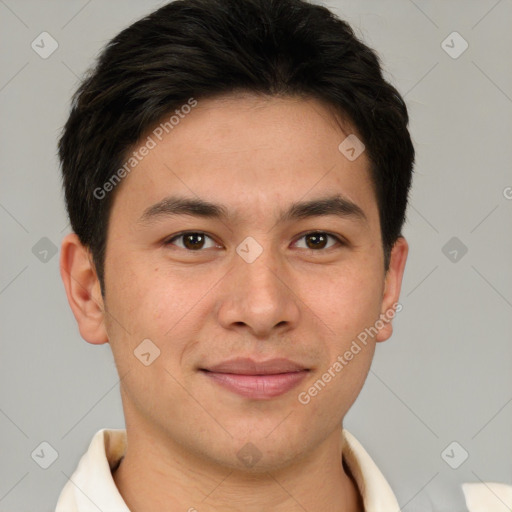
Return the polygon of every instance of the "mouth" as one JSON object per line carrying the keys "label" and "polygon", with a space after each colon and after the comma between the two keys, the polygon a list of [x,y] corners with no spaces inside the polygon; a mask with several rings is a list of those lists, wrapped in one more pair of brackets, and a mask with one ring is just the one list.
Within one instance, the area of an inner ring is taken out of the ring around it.
{"label": "mouth", "polygon": [[306,376],[310,370],[304,366],[286,359],[275,359],[259,362],[246,358],[237,358],[206,368],[200,368],[201,372],[219,386],[231,392],[247,398],[262,400],[267,400],[282,395],[297,386]]}

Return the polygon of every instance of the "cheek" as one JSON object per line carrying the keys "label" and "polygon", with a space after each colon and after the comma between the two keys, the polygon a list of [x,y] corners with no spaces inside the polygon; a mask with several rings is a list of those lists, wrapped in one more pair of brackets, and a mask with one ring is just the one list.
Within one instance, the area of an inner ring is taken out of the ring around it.
{"label": "cheek", "polygon": [[316,423],[332,427],[339,422],[340,417],[344,417],[355,401],[363,388],[373,357],[375,347],[374,343],[363,344],[357,341],[355,346],[350,343],[339,343],[337,347],[333,347],[329,356],[329,362],[321,367],[307,385],[301,389],[301,393],[298,398],[301,404],[304,404],[304,413],[310,417],[314,417]]}
{"label": "cheek", "polygon": [[[194,303],[193,297],[187,298],[181,281],[163,279],[158,269],[142,266],[137,267],[127,266],[116,274],[117,279],[110,282],[108,308],[110,312],[109,327],[110,342],[118,370],[120,375],[127,375],[124,385],[132,399],[141,399],[139,406],[143,408],[142,401],[146,402],[150,396],[158,395],[162,389],[173,390],[171,394],[179,391],[177,384],[168,372],[174,375],[184,352],[191,337],[191,329],[195,322],[190,312]],[[150,362],[147,367],[143,361],[143,353],[149,353]]]}
{"label": "cheek", "polygon": [[379,315],[382,296],[382,287],[379,276],[361,268],[360,269],[352,267],[329,274],[329,279],[324,280],[323,286],[309,287],[307,304],[311,304],[316,315],[323,320],[336,338],[345,340],[355,336],[362,330],[375,322]]}
{"label": "cheek", "polygon": [[123,323],[130,334],[117,330],[121,337],[128,338],[133,350],[143,340],[149,337],[161,351],[161,362],[166,361],[166,366],[174,366],[182,357],[183,352],[188,348],[202,322],[198,319],[204,312],[207,302],[203,298],[211,284],[204,280],[192,283],[189,275],[180,275],[179,271],[167,271],[155,265],[131,265],[125,272],[121,273],[112,311]]}
{"label": "cheek", "polygon": [[119,317],[123,317],[126,322],[132,327],[131,331],[146,327],[146,323],[140,320],[153,319],[161,315],[160,310],[162,306],[170,301],[172,297],[177,295],[173,289],[173,280],[164,281],[161,276],[161,271],[158,266],[153,264],[145,254],[132,250],[123,250],[112,251],[106,261],[106,284],[111,311],[116,311]]}

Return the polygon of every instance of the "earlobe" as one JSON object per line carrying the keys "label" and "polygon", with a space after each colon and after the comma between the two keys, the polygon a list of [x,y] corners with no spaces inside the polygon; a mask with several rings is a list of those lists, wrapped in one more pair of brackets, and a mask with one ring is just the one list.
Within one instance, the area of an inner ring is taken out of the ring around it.
{"label": "earlobe", "polygon": [[391,252],[389,268],[386,274],[381,313],[380,317],[384,323],[384,327],[380,329],[375,338],[376,342],[384,341],[390,338],[393,332],[392,321],[398,310],[396,306],[399,302],[402,281],[409,249],[408,243],[404,237],[399,237],[395,243]]}
{"label": "earlobe", "polygon": [[74,232],[64,238],[61,245],[60,266],[60,272],[65,288],[68,301],[77,322],[81,336],[88,342],[94,344],[102,344],[108,342],[104,319],[104,305],[98,278],[88,249],[82,245],[78,237]]}

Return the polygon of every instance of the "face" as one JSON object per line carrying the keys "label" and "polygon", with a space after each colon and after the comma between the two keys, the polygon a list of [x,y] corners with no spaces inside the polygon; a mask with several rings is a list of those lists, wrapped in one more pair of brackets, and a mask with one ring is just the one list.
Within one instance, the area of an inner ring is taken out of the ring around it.
{"label": "face", "polygon": [[[264,470],[285,464],[312,450],[334,433],[361,390],[377,343],[391,335],[390,324],[363,344],[360,335],[378,321],[397,301],[407,250],[404,239],[393,252],[390,271],[385,275],[377,204],[368,169],[369,163],[365,152],[351,161],[337,148],[352,131],[346,124],[344,131],[326,106],[315,100],[238,95],[200,101],[170,132],[163,135],[134,169],[119,183],[111,213],[105,261],[105,307],[109,312],[102,320],[121,378],[121,390],[127,428],[138,429],[209,461],[237,468],[245,463],[238,451],[247,444],[261,457],[258,467]],[[169,198],[214,203],[223,214],[204,207],[198,215],[183,205],[179,211]],[[298,204],[333,200],[304,209]]]}

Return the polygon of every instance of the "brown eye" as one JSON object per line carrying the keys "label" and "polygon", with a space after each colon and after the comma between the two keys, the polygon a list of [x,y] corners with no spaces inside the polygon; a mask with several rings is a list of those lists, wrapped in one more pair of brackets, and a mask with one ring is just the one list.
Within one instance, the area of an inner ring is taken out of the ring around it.
{"label": "brown eye", "polygon": [[327,247],[328,240],[329,238],[333,239],[341,245],[345,245],[340,238],[334,235],[324,232],[319,231],[315,232],[308,233],[302,236],[299,240],[304,239],[306,240],[306,245],[304,248],[312,250],[320,250],[332,247],[332,245]]}
{"label": "brown eye", "polygon": [[[190,251],[199,251],[205,248],[205,243],[206,239],[212,239],[209,236],[201,232],[186,232],[177,235],[169,239],[165,243],[165,245],[176,245],[181,248],[186,249]],[[181,246],[172,242],[179,239],[183,240]],[[211,247],[215,246],[214,242]]]}

